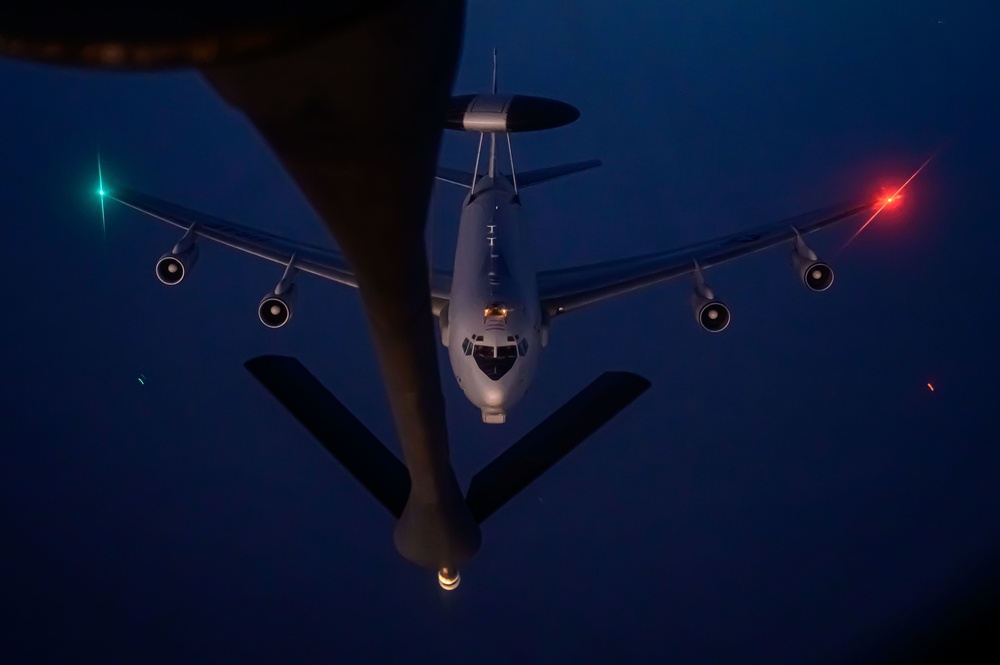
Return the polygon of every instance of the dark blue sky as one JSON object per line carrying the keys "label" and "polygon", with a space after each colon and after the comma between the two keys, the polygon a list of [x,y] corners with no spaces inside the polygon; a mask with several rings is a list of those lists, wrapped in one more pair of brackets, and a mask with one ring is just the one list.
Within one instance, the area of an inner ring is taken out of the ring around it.
{"label": "dark blue sky", "polygon": [[[997,401],[995,180],[1000,170],[1000,47],[995,36],[1000,10],[984,2],[823,2],[537,3],[471,3],[457,92],[486,88],[491,48],[499,49],[501,90],[563,98],[583,111],[575,126],[513,139],[520,169],[598,156],[603,168],[525,193],[523,206],[536,225],[534,254],[543,268],[616,258],[735,231],[903,180],[935,150],[948,145],[912,185],[901,213],[879,219],[834,261],[838,281],[828,293],[809,294],[793,275],[782,248],[709,271],[708,280],[733,311],[733,324],[720,336],[698,330],[687,307],[690,282],[679,280],[559,319],[532,390],[503,427],[487,427],[450,379],[444,383],[455,466],[464,481],[604,369],[636,370],[654,384],[643,398],[485,524],[483,548],[451,595],[393,551],[390,518],[245,372],[242,361],[264,352],[298,355],[380,438],[396,440],[356,293],[304,277],[294,321],[285,330],[267,330],[256,321],[256,303],[279,279],[281,270],[209,245],[185,283],[169,290],[154,278],[153,263],[178,238],[134,214],[110,205],[105,240],[95,196],[97,148],[109,173],[158,197],[295,238],[324,241],[324,233],[298,191],[245,119],[223,105],[196,74],[111,75],[0,60],[4,307],[0,511],[0,625],[14,662],[385,662],[409,656],[441,662],[839,662],[907,616],[961,587],[1000,550]],[[438,188],[432,207],[434,261],[449,266],[462,192]],[[476,155],[473,136],[448,136],[441,162],[468,169]],[[855,226],[824,232],[811,244],[832,259]]]}

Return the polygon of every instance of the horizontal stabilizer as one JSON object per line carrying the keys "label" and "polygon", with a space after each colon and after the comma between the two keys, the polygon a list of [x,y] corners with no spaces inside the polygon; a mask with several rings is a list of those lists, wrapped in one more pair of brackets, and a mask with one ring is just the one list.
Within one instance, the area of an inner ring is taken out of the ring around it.
{"label": "horizontal stabilizer", "polygon": [[436,171],[436,179],[440,181],[470,189],[472,188],[474,178],[473,173],[445,167],[438,167]]}
{"label": "horizontal stabilizer", "polygon": [[467,493],[467,503],[477,523],[481,523],[580,444],[643,393],[651,384],[645,379],[629,372],[605,372],[579,393],[473,477]]}
{"label": "horizontal stabilizer", "polygon": [[295,358],[282,356],[268,355],[247,360],[245,367],[369,492],[398,519],[402,513],[409,496],[410,480],[407,469],[399,459],[390,451]]}
{"label": "horizontal stabilizer", "polygon": [[517,185],[519,189],[523,189],[544,182],[567,175],[597,167],[601,165],[601,161],[596,159],[539,169],[516,174]]}

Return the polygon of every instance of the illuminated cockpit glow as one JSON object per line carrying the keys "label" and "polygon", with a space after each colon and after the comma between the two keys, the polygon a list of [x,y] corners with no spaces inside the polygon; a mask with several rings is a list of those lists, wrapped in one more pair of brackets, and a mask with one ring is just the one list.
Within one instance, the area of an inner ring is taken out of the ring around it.
{"label": "illuminated cockpit glow", "polygon": [[490,345],[476,344],[473,348],[473,356],[479,369],[489,378],[494,381],[498,380],[511,370],[518,356],[517,344],[511,344],[495,347]]}

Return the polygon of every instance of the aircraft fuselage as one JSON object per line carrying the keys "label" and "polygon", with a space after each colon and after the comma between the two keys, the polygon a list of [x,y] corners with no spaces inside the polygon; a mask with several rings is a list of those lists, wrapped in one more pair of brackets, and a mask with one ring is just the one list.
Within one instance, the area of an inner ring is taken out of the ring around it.
{"label": "aircraft fuselage", "polygon": [[507,410],[523,397],[535,372],[540,354],[543,324],[535,269],[530,254],[529,234],[521,214],[520,202],[507,178],[499,174],[495,177],[482,177],[463,202],[447,316],[447,330],[443,338],[447,343],[451,367],[458,383],[468,399],[482,410],[484,422],[503,423]]}

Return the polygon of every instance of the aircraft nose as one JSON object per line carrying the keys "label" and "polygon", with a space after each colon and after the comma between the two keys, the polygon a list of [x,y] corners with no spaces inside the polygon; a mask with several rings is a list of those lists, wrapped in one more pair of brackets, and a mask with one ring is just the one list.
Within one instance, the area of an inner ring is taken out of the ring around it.
{"label": "aircraft nose", "polygon": [[496,382],[488,381],[488,385],[483,386],[482,394],[485,406],[494,407],[502,407],[504,402],[504,391],[500,385]]}

